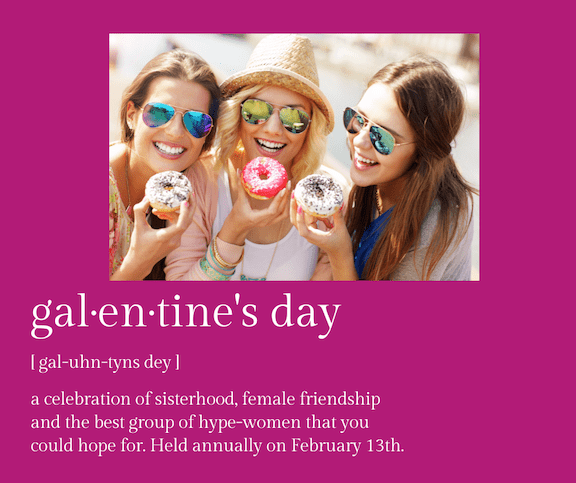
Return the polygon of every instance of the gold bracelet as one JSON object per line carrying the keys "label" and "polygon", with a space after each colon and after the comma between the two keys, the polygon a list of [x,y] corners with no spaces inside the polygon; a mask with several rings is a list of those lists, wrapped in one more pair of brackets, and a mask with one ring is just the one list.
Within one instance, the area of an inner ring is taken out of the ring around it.
{"label": "gold bracelet", "polygon": [[236,265],[234,265],[230,264],[223,260],[218,251],[217,247],[216,236],[212,241],[211,246],[210,248],[216,262],[225,269],[231,269],[235,268]]}
{"label": "gold bracelet", "polygon": [[218,235],[216,235],[212,241],[212,245],[213,253],[217,262],[225,268],[232,269],[236,267],[242,260],[244,255],[244,250],[243,248],[242,253],[238,261],[233,264],[228,263],[225,261],[223,259],[219,253],[217,247],[217,241]]}

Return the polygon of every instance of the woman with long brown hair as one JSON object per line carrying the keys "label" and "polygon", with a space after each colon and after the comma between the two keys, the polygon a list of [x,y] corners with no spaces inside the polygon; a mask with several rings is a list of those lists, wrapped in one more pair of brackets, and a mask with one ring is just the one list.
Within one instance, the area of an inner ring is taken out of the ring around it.
{"label": "woman with long brown hair", "polygon": [[405,61],[389,64],[374,75],[357,107],[344,110],[344,119],[352,162],[350,175],[354,185],[350,193],[346,214],[338,213],[334,216],[334,227],[328,232],[316,230],[316,220],[304,214],[293,198],[291,204],[291,218],[302,236],[318,246],[328,254],[335,280],[469,280],[471,275],[471,256],[473,196],[477,191],[462,178],[451,153],[452,145],[464,118],[465,101],[460,88],[444,64],[430,57],[419,56]]}
{"label": "woman with long brown hair", "polygon": [[[195,219],[202,218],[204,211],[204,193],[209,185],[210,170],[199,161],[213,144],[220,92],[215,75],[206,61],[193,52],[177,49],[158,55],[147,64],[123,93],[120,111],[121,129],[121,140],[110,145],[109,158],[109,280],[164,279],[163,262],[166,255],[180,243],[180,239],[185,230]],[[151,204],[145,197],[146,181],[155,174],[169,170],[185,172],[192,184],[193,194],[181,205],[180,214],[155,215],[148,213]],[[196,228],[204,223],[194,223]],[[166,228],[166,221],[173,222]]]}

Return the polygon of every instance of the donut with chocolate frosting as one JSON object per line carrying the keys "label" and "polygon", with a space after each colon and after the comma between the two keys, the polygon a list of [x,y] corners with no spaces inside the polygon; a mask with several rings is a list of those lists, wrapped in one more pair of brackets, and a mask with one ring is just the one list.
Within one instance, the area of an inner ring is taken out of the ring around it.
{"label": "donut with chocolate frosting", "polygon": [[334,214],[342,207],[343,201],[343,192],[342,187],[329,176],[317,174],[312,174],[299,181],[294,191],[294,196],[297,202],[305,212],[318,218],[326,218]]}
{"label": "donut with chocolate frosting", "polygon": [[147,181],[145,189],[145,194],[153,208],[160,212],[173,212],[178,211],[181,203],[187,199],[189,194],[192,190],[191,184],[188,178],[182,173],[175,171],[164,171],[154,175]]}

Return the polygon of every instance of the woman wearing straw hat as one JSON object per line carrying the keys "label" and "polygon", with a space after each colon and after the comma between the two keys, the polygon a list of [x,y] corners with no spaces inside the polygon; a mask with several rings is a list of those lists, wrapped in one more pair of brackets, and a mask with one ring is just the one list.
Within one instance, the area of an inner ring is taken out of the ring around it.
{"label": "woman wearing straw hat", "polygon": [[[226,79],[220,86],[225,99],[221,105],[214,160],[218,178],[218,198],[213,204],[214,217],[212,225],[213,238],[208,247],[191,226],[183,236],[181,246],[167,258],[167,280],[302,280],[331,278],[329,262],[318,263],[319,249],[300,236],[289,220],[290,191],[301,178],[320,170],[326,170],[343,185],[347,184],[345,178],[331,169],[321,166],[326,150],[326,137],[334,127],[334,115],[330,104],[320,89],[314,56],[310,39],[297,35],[270,35],[261,40],[252,53],[246,69]],[[259,156],[274,158],[287,169],[289,185],[271,200],[258,200],[248,196],[241,185],[238,174],[239,170],[252,159]],[[251,118],[253,113],[258,113],[261,121],[253,124]],[[297,117],[298,123],[289,121]]]}

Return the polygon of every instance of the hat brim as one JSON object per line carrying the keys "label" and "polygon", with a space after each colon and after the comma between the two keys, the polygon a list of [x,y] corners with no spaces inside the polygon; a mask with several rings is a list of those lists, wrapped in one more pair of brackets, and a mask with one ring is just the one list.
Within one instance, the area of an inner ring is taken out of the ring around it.
{"label": "hat brim", "polygon": [[328,134],[334,129],[334,114],[330,103],[318,86],[306,78],[286,69],[272,66],[267,66],[260,68],[252,68],[241,71],[225,79],[220,86],[222,93],[225,97],[233,95],[241,89],[247,86],[260,84],[277,86],[286,88],[294,91],[302,95],[313,101],[320,109],[326,118],[327,124],[326,134]]}

